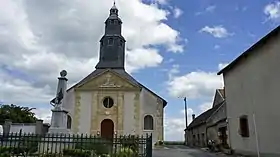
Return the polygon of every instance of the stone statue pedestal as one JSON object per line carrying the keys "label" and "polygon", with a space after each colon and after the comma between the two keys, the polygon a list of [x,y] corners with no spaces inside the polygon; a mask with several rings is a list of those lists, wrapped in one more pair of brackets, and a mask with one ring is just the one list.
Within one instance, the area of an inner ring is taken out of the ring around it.
{"label": "stone statue pedestal", "polygon": [[63,134],[67,134],[71,132],[69,131],[71,130],[67,129],[67,115],[68,111],[65,110],[58,106],[57,106],[52,110],[51,127],[50,125],[49,132],[47,133],[59,134],[59,133]]}

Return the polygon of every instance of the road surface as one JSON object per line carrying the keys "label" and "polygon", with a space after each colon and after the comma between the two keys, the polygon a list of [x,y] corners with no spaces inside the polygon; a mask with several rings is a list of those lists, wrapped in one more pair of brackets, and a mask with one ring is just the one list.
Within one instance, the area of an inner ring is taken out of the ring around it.
{"label": "road surface", "polygon": [[184,146],[168,146],[164,148],[155,148],[153,152],[153,157],[229,157],[229,156],[219,153],[211,153],[198,149],[194,149]]}

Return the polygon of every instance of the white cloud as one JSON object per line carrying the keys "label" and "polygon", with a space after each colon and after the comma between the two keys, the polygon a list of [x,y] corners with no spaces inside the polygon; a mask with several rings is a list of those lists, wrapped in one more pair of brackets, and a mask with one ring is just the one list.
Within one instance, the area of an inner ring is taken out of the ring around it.
{"label": "white cloud", "polygon": [[219,45],[216,45],[215,44],[214,49],[218,49],[222,46]]}
{"label": "white cloud", "polygon": [[218,26],[214,26],[212,27],[206,26],[201,29],[200,32],[203,32],[208,33],[217,38],[223,38],[233,35],[233,33],[230,33],[227,29],[220,25]]}
{"label": "white cloud", "polygon": [[171,79],[177,74],[180,72],[179,67],[180,69],[180,65],[176,64],[172,65],[172,67],[170,70],[166,70],[168,71],[168,75],[169,79]]}
{"label": "white cloud", "polygon": [[159,3],[157,4],[167,5],[169,1],[170,0],[147,0],[153,3]]}
{"label": "white cloud", "polygon": [[213,11],[217,8],[216,7],[215,5],[211,5],[207,7],[203,10],[205,11],[196,12],[195,15],[198,15],[196,16],[201,15],[207,13],[215,12]]}
{"label": "white cloud", "polygon": [[[170,117],[166,115],[165,116],[164,122],[165,128],[164,126],[165,132],[165,140],[170,140],[174,141],[178,140],[179,141],[183,141],[184,139],[184,131],[186,123],[185,120],[185,113],[184,109],[182,109],[177,117]],[[195,112],[190,108],[188,108],[188,124],[190,124],[192,120],[192,114]]]}
{"label": "white cloud", "polygon": [[268,21],[269,20],[279,21],[280,19],[280,1],[277,1],[273,2],[269,4],[266,5],[264,9],[264,13],[267,17]]}
{"label": "white cloud", "polygon": [[143,69],[146,67],[154,67],[158,66],[163,60],[163,57],[159,54],[157,49],[135,49],[131,51],[127,51],[127,61],[126,63],[128,64],[126,69],[127,69],[128,72],[132,72],[137,70],[139,69]]}
{"label": "white cloud", "polygon": [[216,8],[216,6],[214,5],[210,5],[212,6],[208,6],[205,10],[207,12],[213,12]]}
{"label": "white cloud", "polygon": [[180,9],[176,7],[175,7],[173,11],[175,13],[173,13],[175,18],[179,18],[183,13],[184,12]]}
{"label": "white cloud", "polygon": [[212,98],[213,95],[215,91],[215,89],[223,87],[223,84],[222,77],[217,75],[216,72],[215,72],[214,72],[194,71],[196,72],[191,72],[184,75],[178,76],[173,77],[172,79],[167,82],[168,90],[169,94],[173,97],[182,97],[186,96],[189,99],[208,98]]}
{"label": "white cloud", "polygon": [[[0,0],[0,6],[5,6],[0,9],[0,72],[0,84],[2,88],[0,90],[0,100],[9,103],[32,105],[33,104],[48,104],[49,100],[54,96],[58,74],[63,69],[68,71],[69,84],[75,83],[93,71],[99,57],[99,40],[104,32],[104,21],[108,16],[109,10],[112,5],[112,1],[87,1],[65,0],[58,1],[54,0],[43,1],[29,0],[18,1],[6,0]],[[123,24],[123,34],[127,41],[126,45],[128,50],[126,56],[126,68],[130,73],[151,67],[155,67],[161,64],[163,59],[158,49],[149,47],[161,45],[168,51],[175,52],[183,52],[183,45],[177,44],[180,39],[180,33],[165,23],[168,18],[169,12],[153,4],[149,5],[145,4],[138,0],[118,0],[117,5]],[[2,68],[2,66],[7,67],[10,72]]]}
{"label": "white cloud", "polygon": [[52,117],[51,113],[51,109],[50,107],[48,108],[37,108],[34,110],[32,111],[34,112],[36,117],[39,119],[43,120],[43,123],[47,123],[51,124],[51,115]]}
{"label": "white cloud", "polygon": [[219,70],[221,70],[226,67],[229,63],[220,63],[218,66]]}
{"label": "white cloud", "polygon": [[199,108],[201,112],[202,113],[206,111],[211,108],[212,108],[212,104],[214,103],[211,102],[206,102],[204,103],[200,105],[199,104]]}

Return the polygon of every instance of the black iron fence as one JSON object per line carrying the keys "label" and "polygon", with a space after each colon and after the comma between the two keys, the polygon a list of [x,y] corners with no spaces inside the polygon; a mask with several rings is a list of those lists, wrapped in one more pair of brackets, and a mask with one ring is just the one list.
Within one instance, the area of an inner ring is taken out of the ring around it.
{"label": "black iron fence", "polygon": [[83,134],[79,135],[71,134],[48,134],[44,135],[28,134],[15,133],[13,134],[8,134],[0,135],[0,157],[21,156],[29,157],[33,156],[48,157],[110,157],[152,157],[152,135],[140,136],[135,136],[131,135],[125,136],[120,135],[115,137],[111,139],[105,139],[99,136],[87,135]]}

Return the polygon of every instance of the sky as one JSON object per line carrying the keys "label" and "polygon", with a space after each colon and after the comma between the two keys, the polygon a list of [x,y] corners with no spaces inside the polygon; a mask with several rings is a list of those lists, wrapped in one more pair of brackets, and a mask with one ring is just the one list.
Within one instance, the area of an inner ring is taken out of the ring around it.
{"label": "sky", "polygon": [[[116,0],[116,4],[119,9],[119,13],[123,23],[123,35],[126,39],[126,70],[140,82],[166,99],[169,103],[165,108],[165,140],[183,140],[185,126],[183,97],[187,97],[188,109],[188,122],[190,123],[192,114],[198,115],[212,106],[215,89],[224,87],[222,77],[217,75],[218,71],[229,63],[279,24],[280,20],[280,1],[270,0],[255,1],[243,0],[228,1],[220,0],[213,1],[207,0]],[[36,107],[35,114],[46,122],[50,122],[51,108],[49,102],[55,95],[59,72],[64,69],[68,71],[68,87],[80,80],[93,71],[98,60],[99,50],[99,40],[104,32],[104,21],[108,16],[110,7],[112,7],[113,0],[50,0],[46,1],[30,0],[0,0],[0,102],[8,104]]]}

